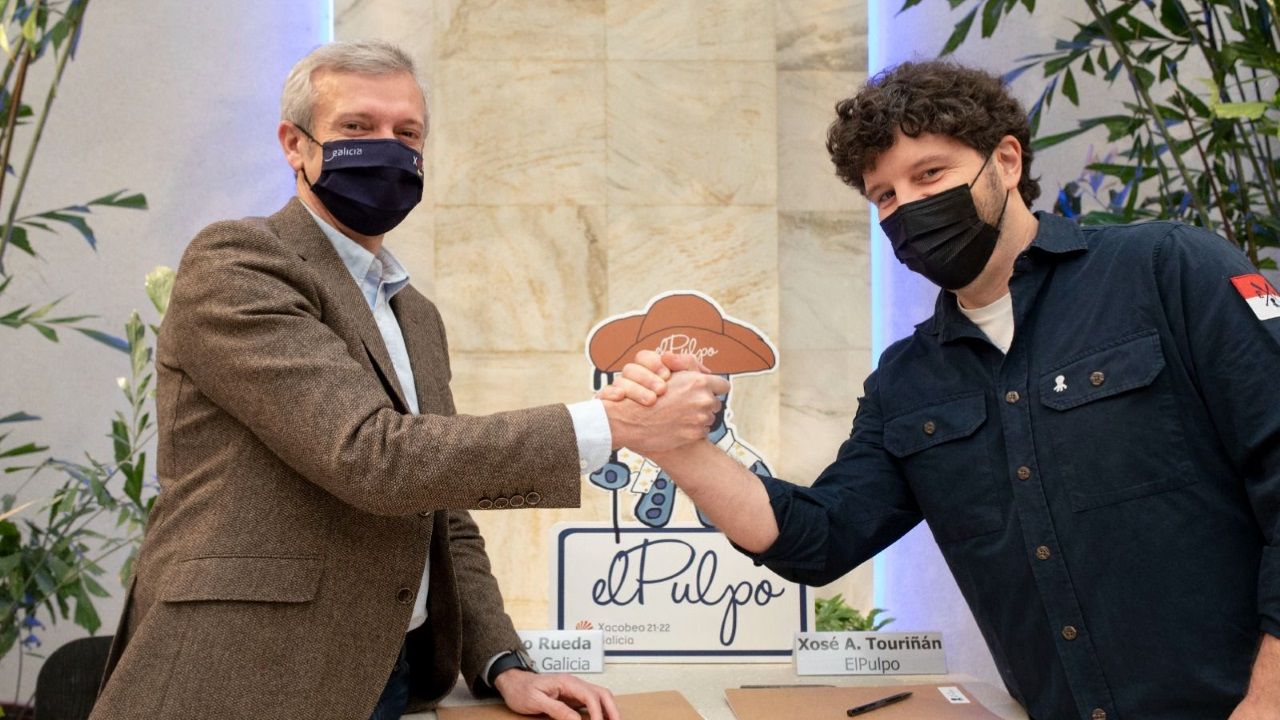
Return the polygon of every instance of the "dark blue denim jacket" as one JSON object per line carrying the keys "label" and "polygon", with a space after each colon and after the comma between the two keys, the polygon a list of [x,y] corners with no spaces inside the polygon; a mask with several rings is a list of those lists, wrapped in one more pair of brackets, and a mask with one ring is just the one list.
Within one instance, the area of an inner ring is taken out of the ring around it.
{"label": "dark blue denim jacket", "polygon": [[1015,318],[1014,340],[1006,357],[958,310],[953,293],[941,293],[934,316],[885,352],[878,368],[866,381],[850,437],[811,489],[763,477],[782,535],[758,560],[788,579],[820,586],[844,575],[925,519],[968,602],[1010,692],[1036,718],[1226,718],[1245,691],[1260,632],[1280,635],[1280,318],[1260,320],[1231,278],[1256,273],[1241,252],[1213,233],[1169,222],[1081,228],[1057,216],[1042,214],[1033,244],[1018,257],[1010,284]]}

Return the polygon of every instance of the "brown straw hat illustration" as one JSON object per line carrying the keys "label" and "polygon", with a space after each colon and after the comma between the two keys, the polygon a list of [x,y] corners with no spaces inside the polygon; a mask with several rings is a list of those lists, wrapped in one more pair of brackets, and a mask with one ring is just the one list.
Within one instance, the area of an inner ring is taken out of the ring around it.
{"label": "brown straw hat illustration", "polygon": [[777,356],[770,343],[755,329],[746,324],[725,317],[718,306],[708,298],[696,293],[682,292],[665,295],[654,300],[645,312],[608,319],[595,329],[588,342],[588,354],[595,367],[603,372],[619,372],[641,349],[696,355],[713,373],[724,374],[754,373],[773,369]]}

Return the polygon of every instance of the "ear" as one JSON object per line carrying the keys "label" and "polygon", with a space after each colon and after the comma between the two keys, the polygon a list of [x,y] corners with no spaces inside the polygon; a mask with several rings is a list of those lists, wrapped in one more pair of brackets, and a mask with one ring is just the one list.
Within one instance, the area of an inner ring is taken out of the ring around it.
{"label": "ear", "polygon": [[1020,142],[1013,135],[1006,135],[999,142],[994,152],[994,160],[1000,172],[1002,183],[1007,190],[1016,191],[1021,178],[1022,172],[1023,149]]}
{"label": "ear", "polygon": [[302,170],[307,140],[306,136],[294,125],[287,121],[281,121],[276,132],[287,162],[296,173]]}

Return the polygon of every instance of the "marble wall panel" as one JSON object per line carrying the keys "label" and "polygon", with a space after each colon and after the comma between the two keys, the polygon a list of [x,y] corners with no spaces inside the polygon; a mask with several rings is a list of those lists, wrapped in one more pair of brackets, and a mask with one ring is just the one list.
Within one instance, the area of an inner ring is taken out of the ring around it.
{"label": "marble wall panel", "polygon": [[580,352],[589,329],[604,315],[606,279],[603,252],[605,214],[602,208],[564,205],[488,207],[482,206],[439,207],[436,212],[437,302],[450,331],[451,347],[459,351],[544,352]]}
{"label": "marble wall panel", "polygon": [[867,66],[867,2],[877,0],[777,0],[776,11],[777,41],[777,59],[779,70],[802,70],[866,71]]}
{"label": "marble wall panel", "polygon": [[847,210],[852,206],[865,206],[866,202],[862,195],[842,182],[837,176],[826,147],[827,129],[836,117],[834,107],[839,100],[852,96],[865,80],[864,73],[819,71],[788,71],[778,73],[779,116],[778,125],[778,206],[780,211]]}
{"label": "marble wall panel", "polygon": [[777,174],[777,94],[773,62],[608,62],[609,183],[608,202],[615,205],[772,205],[776,200]]}
{"label": "marble wall panel", "polygon": [[669,290],[689,289],[701,291],[717,300],[726,313],[752,323],[776,341],[778,329],[777,294],[777,215],[771,207],[615,207],[609,209],[607,240],[609,291],[608,314],[637,311],[644,308],[655,294]]}
{"label": "marble wall panel", "polygon": [[377,39],[393,42],[411,54],[425,78],[429,80],[437,56],[434,40],[435,35],[433,13],[419,0],[333,0],[334,24],[334,39],[339,40],[354,40]]}
{"label": "marble wall panel", "polygon": [[603,59],[605,47],[605,0],[435,0],[438,56],[445,59],[514,60],[524,59],[579,60]]}
{"label": "marble wall panel", "polygon": [[[834,459],[840,446],[849,436],[863,382],[872,367],[871,351],[867,349],[844,350],[789,350],[781,369],[781,419],[779,476],[802,485],[810,485]],[[872,563],[867,562],[827,586],[815,588],[814,597],[830,597],[840,592],[850,606],[869,612],[874,601]]]}
{"label": "marble wall panel", "polygon": [[460,351],[453,347],[453,337],[456,333],[446,319],[446,327],[450,332],[452,380],[450,385],[459,413],[478,415],[557,403],[571,403],[592,398],[592,368],[583,351],[532,353],[487,352]]}
{"label": "marble wall panel", "polygon": [[781,371],[781,454],[780,475],[802,485],[810,485],[835,457],[840,446],[849,436],[865,378],[871,371],[872,360],[869,348],[843,350],[806,350],[789,352]]}
{"label": "marble wall panel", "polygon": [[[865,202],[833,176],[823,143],[835,100],[854,91],[865,70],[865,0],[578,0],[336,0],[337,38],[382,37],[403,45],[418,59],[430,87],[431,120],[425,201],[388,240],[418,286],[440,305],[450,336],[458,411],[482,413],[590,398],[592,370],[582,348],[588,330],[607,315],[641,309],[656,292],[695,288],[717,299],[728,314],[758,326],[780,348],[779,369],[771,374],[735,378],[731,405],[739,436],[759,451],[779,476],[807,483],[827,464],[848,432],[857,397],[871,363]],[[559,521],[609,520],[613,497],[584,480],[581,509],[476,513],[511,615],[519,627],[542,628],[548,624],[548,530]],[[817,594],[841,592],[856,607],[871,607],[871,571],[868,563]],[[676,521],[696,517],[687,498],[677,503]],[[623,490],[618,496],[625,520],[636,498]]]}
{"label": "marble wall panel", "polygon": [[412,211],[405,220],[386,236],[385,245],[408,270],[413,286],[420,292],[434,299],[436,291],[435,278],[435,208],[424,202]]}
{"label": "marble wall panel", "polygon": [[452,205],[506,205],[571,203],[600,206],[605,201],[605,66],[603,62],[478,61],[459,60],[440,63],[434,101],[436,146],[434,183],[437,203]]}
{"label": "marble wall panel", "polygon": [[871,288],[868,243],[868,213],[838,212],[779,213],[779,239],[778,260],[781,339],[788,351],[833,349],[838,350],[870,346],[871,320]]}
{"label": "marble wall panel", "polygon": [[773,60],[775,55],[775,36],[773,22],[773,0],[701,0],[695,3],[684,0],[609,0],[607,13],[609,59],[716,60]]}

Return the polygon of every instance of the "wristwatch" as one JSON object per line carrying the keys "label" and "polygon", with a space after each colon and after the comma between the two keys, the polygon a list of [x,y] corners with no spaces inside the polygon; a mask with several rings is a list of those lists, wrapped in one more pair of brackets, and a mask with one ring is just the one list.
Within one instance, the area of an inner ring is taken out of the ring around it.
{"label": "wristwatch", "polygon": [[536,673],[537,671],[531,658],[523,647],[521,646],[498,657],[491,665],[487,675],[486,680],[490,687],[496,687],[495,680],[502,672],[513,668]]}

